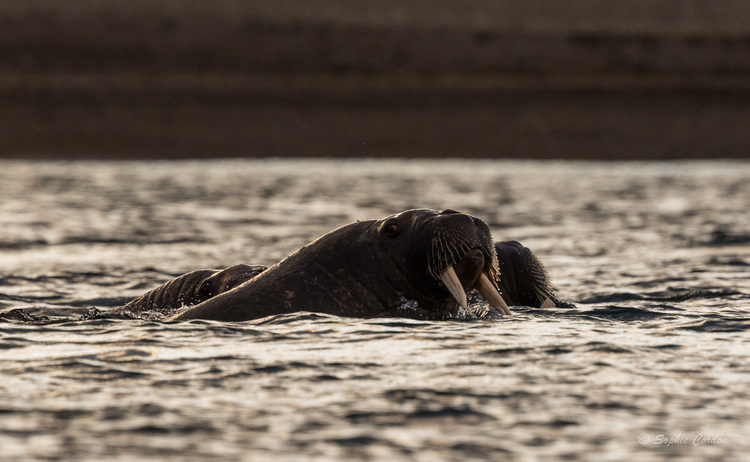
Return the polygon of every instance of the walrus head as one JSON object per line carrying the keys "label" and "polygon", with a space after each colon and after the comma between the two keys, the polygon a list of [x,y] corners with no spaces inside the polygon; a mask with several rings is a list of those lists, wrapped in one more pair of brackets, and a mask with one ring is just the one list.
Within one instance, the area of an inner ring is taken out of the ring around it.
{"label": "walrus head", "polygon": [[488,303],[502,313],[510,314],[509,308],[498,292],[493,282],[499,278],[498,260],[490,231],[486,223],[480,219],[452,210],[437,211],[421,209],[406,211],[377,221],[378,241],[387,248],[395,265],[400,271],[400,276],[408,280],[411,289],[408,297],[414,299],[432,315],[443,316],[455,311],[455,301],[466,310],[468,306],[466,290],[476,289]]}

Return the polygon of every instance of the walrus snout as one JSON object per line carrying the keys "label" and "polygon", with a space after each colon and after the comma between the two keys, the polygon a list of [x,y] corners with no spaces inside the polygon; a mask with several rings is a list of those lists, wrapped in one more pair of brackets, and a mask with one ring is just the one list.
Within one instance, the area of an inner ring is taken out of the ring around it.
{"label": "walrus snout", "polygon": [[496,279],[499,273],[497,259],[489,227],[480,219],[448,209],[439,213],[435,218],[428,262],[428,269],[431,274],[442,281],[446,288],[460,305],[466,310],[468,306],[465,288],[476,289],[495,308],[506,314],[510,314],[509,308],[498,292],[492,281]]}
{"label": "walrus snout", "polygon": [[471,288],[475,286],[483,272],[485,265],[485,257],[483,252],[479,249],[473,249],[464,255],[457,263],[452,266],[463,286]]}
{"label": "walrus snout", "polygon": [[508,304],[515,305],[546,308],[564,304],[556,299],[555,288],[550,279],[549,273],[541,261],[535,256],[531,250],[516,241],[503,241],[495,243],[495,247],[503,278],[495,278],[496,285],[502,290]]}

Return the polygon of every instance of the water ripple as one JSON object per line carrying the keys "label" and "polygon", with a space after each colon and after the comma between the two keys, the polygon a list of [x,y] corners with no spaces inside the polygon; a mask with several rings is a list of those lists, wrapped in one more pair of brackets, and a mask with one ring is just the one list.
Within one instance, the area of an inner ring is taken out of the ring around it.
{"label": "water ripple", "polygon": [[[750,450],[745,427],[750,408],[749,290],[750,166],[739,163],[618,164],[426,161],[266,161],[75,163],[1,162],[0,295],[0,456],[9,460],[163,460],[167,459],[350,460],[588,460],[598,458],[653,460],[742,460]],[[497,240],[515,239],[534,250],[547,267],[567,308],[513,307],[513,315],[443,321],[400,319],[354,319],[314,313],[293,313],[240,323],[206,321],[164,322],[162,313],[132,314],[114,308],[177,275],[200,268],[220,268],[239,263],[272,264],[323,233],[352,221],[383,216],[413,206],[468,211],[487,220]],[[658,446],[638,444],[640,434],[694,437],[700,434],[728,439],[727,444]]]}

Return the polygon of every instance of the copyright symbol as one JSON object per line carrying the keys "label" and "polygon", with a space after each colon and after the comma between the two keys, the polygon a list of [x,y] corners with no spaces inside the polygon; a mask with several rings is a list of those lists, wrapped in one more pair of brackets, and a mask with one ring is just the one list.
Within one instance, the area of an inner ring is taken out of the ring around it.
{"label": "copyright symbol", "polygon": [[638,437],[638,442],[642,445],[646,445],[649,443],[650,439],[649,435],[645,433],[641,433]]}

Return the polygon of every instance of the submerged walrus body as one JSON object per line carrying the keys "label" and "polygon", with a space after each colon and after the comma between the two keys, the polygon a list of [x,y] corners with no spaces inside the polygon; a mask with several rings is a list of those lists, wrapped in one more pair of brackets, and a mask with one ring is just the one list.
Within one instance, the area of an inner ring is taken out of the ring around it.
{"label": "submerged walrus body", "polygon": [[459,307],[467,308],[466,289],[476,288],[499,313],[508,313],[507,305],[555,306],[554,292],[545,268],[529,250],[513,240],[493,244],[487,225],[479,219],[452,211],[411,210],[380,220],[354,223],[329,233],[272,267],[239,265],[223,270],[199,270],[180,276],[145,294],[124,307],[132,311],[155,310],[169,311],[188,305],[196,305],[172,319],[178,320],[198,318],[237,321],[296,311],[324,312],[344,316],[368,317],[381,316],[402,316],[426,319],[440,319],[456,315]]}
{"label": "submerged walrus body", "polygon": [[211,270],[207,269],[193,271],[179,276],[135,299],[121,308],[133,312],[154,311],[168,311],[201,303],[215,296],[232,289],[248,281],[265,270],[267,266],[239,264],[223,270]]}

